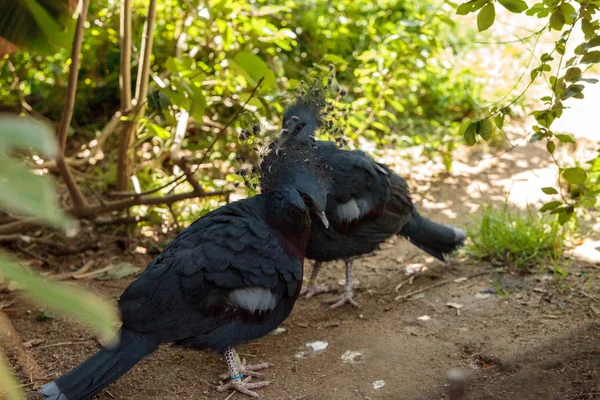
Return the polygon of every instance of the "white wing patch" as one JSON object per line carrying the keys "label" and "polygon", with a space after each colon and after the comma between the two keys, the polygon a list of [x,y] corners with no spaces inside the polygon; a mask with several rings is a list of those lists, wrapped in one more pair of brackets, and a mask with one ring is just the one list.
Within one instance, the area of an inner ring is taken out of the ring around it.
{"label": "white wing patch", "polygon": [[361,214],[358,203],[355,199],[352,199],[347,202],[337,206],[336,212],[338,220],[350,222],[360,217]]}
{"label": "white wing patch", "polygon": [[363,198],[359,198],[357,199],[352,199],[345,203],[338,205],[336,210],[337,218],[342,221],[350,222],[361,217],[362,216],[367,214],[371,211],[372,207],[368,200]]}
{"label": "white wing patch", "polygon": [[257,311],[262,312],[270,311],[275,308],[277,304],[277,300],[272,292],[268,289],[260,287],[250,287],[246,288],[233,290],[229,295],[230,301],[239,307],[247,310],[253,313]]}

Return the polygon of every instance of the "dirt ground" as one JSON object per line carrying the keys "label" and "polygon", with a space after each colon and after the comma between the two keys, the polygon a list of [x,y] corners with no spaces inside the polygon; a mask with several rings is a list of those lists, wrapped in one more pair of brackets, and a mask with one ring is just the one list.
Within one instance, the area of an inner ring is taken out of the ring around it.
{"label": "dirt ground", "polygon": [[[274,385],[258,391],[264,398],[272,400],[421,399],[450,399],[445,387],[447,372],[459,368],[467,377],[467,399],[600,399],[600,296],[600,261],[570,256],[568,278],[558,279],[545,273],[523,276],[497,273],[491,264],[470,264],[461,254],[446,264],[433,260],[403,240],[391,239],[376,253],[355,262],[355,297],[362,307],[358,310],[348,306],[326,313],[322,300],[335,295],[329,294],[298,301],[292,314],[282,325],[285,331],[239,347],[238,351],[251,363],[268,362],[276,365],[265,372]],[[411,171],[405,172],[424,214],[436,220],[464,226],[470,222],[472,213],[483,203],[499,204],[505,199],[506,183],[530,168],[533,161],[541,169],[550,167],[543,149],[527,145],[495,159],[482,171],[477,169],[479,156],[466,159],[454,177],[437,177],[432,182]],[[214,354],[164,346],[98,396],[102,399],[242,399],[242,395],[215,392],[219,374],[226,372],[224,362]],[[17,301],[4,309],[22,340],[49,380],[63,374],[95,352],[101,346],[83,327],[62,318],[39,319],[39,309],[10,293],[0,293],[0,304]],[[99,238],[97,249],[66,256],[43,255],[55,273],[77,269],[93,260],[92,270],[125,260],[143,269],[152,256],[140,253],[140,248],[150,248],[150,243],[133,241],[128,245],[106,234]],[[131,279],[101,280],[84,279],[71,282],[116,300]],[[320,282],[340,291],[344,265],[340,261],[324,267]],[[34,389],[44,380],[30,381],[17,364],[30,399],[39,398]],[[393,299],[432,285],[437,286],[407,300]],[[313,353],[306,345],[317,341],[327,342],[327,348]],[[526,194],[539,192],[538,183],[526,179]],[[412,281],[407,281],[410,272],[417,273]],[[84,243],[90,239],[82,235],[77,239]],[[355,352],[355,358],[347,357],[348,351]],[[498,289],[507,294],[497,295]]]}

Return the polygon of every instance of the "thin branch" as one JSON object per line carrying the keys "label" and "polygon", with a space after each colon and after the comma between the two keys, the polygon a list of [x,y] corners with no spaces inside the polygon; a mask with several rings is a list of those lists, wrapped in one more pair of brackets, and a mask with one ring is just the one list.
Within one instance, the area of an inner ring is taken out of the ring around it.
{"label": "thin branch", "polygon": [[68,166],[65,161],[64,154],[66,146],[67,134],[71,123],[77,90],[78,76],[80,61],[80,55],[84,29],[84,25],[87,18],[87,14],[90,0],[83,0],[80,14],[78,20],[74,38],[71,56],[71,62],[65,104],[58,130],[58,135],[61,146],[61,150],[56,160],[56,165],[62,177],[66,184],[75,207],[84,207],[86,202]]}
{"label": "thin branch", "polygon": [[[233,191],[229,190],[219,191],[200,193],[194,191],[164,196],[144,196],[97,205],[88,205],[81,208],[73,208],[65,210],[64,212],[78,218],[92,218],[104,213],[117,212],[134,206],[147,205],[157,205],[164,204],[169,205],[186,199],[223,196],[227,197]],[[44,223],[41,220],[30,219],[13,222],[0,226],[0,235],[9,235],[21,232]]]}
{"label": "thin branch", "polygon": [[[401,299],[406,300],[413,296],[430,290],[443,285],[450,283],[454,281],[453,279],[446,279],[448,280],[443,280],[435,284],[425,287],[419,289],[408,293],[403,295],[396,296],[393,300],[397,301]],[[471,279],[477,277],[489,274],[494,271],[486,271],[475,273],[466,277],[467,279]]]}
{"label": "thin branch", "polygon": [[198,193],[194,191],[190,192],[181,193],[165,196],[145,196],[113,202],[109,202],[103,205],[88,206],[80,209],[75,208],[65,211],[68,213],[77,217],[90,217],[105,213],[118,211],[135,206],[144,205],[155,205],[164,204],[168,205],[179,201],[193,198],[204,197],[222,196],[232,192],[228,190],[226,191],[218,191],[203,193]]}
{"label": "thin branch", "polygon": [[80,55],[83,38],[84,29],[84,25],[86,21],[90,0],[83,0],[80,14],[77,23],[71,54],[71,60],[65,104],[58,130],[58,135],[60,143],[64,153],[66,145],[68,130],[72,119],[77,89],[77,83],[80,64]]}
{"label": "thin branch", "polygon": [[134,120],[125,124],[120,138],[118,162],[117,173],[117,189],[123,191],[127,189],[131,173],[134,153],[133,148],[133,144],[136,130],[138,126],[138,120],[145,112],[147,94],[149,82],[150,66],[150,61],[153,43],[153,37],[156,19],[156,0],[150,0],[149,4],[148,13],[144,28],[141,46],[140,63],[139,62],[135,99],[135,107],[132,111],[131,115],[127,115]]}
{"label": "thin branch", "polygon": [[34,219],[27,219],[23,220],[20,220],[8,223],[0,226],[0,234],[5,235],[3,234],[9,235],[15,233],[22,232],[33,227],[43,224],[43,221]]}
{"label": "thin branch", "polygon": [[121,41],[120,64],[121,108],[122,113],[124,114],[130,110],[132,98],[131,89],[131,60],[132,38],[131,4],[130,0],[121,0],[120,30]]}

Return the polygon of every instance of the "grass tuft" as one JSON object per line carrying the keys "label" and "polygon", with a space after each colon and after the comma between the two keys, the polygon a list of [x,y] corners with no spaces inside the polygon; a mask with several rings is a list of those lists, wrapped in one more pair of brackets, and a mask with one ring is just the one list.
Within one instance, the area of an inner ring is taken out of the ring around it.
{"label": "grass tuft", "polygon": [[565,241],[569,228],[561,226],[554,218],[542,215],[535,211],[510,210],[507,206],[497,209],[487,206],[482,211],[476,222],[468,231],[470,241],[467,245],[466,250],[469,255],[479,260],[501,263],[507,266],[513,266],[519,269],[528,270],[539,268],[552,270],[561,273],[565,273],[561,266],[563,253],[565,252]]}

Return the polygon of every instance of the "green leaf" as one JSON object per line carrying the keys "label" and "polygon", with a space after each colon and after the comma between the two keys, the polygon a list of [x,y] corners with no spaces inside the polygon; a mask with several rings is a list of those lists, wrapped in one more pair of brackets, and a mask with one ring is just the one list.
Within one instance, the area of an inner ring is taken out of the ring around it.
{"label": "green leaf", "polygon": [[577,167],[569,168],[564,170],[562,175],[567,182],[571,184],[581,184],[585,183],[587,176],[586,172],[581,168]]}
{"label": "green leaf", "polygon": [[592,23],[589,19],[585,18],[583,18],[581,24],[582,30],[584,34],[586,40],[590,40],[595,34],[595,29]]}
{"label": "green leaf", "polygon": [[543,212],[555,209],[556,208],[562,204],[560,201],[552,201],[547,203],[546,203],[541,207],[540,211]]}
{"label": "green leaf", "polygon": [[465,119],[461,124],[458,131],[458,135],[460,136],[464,136],[464,134],[467,129],[472,122],[470,119]]}
{"label": "green leaf", "polygon": [[[585,88],[585,86],[581,84],[572,84],[566,88],[562,97],[560,97],[564,100],[565,100],[572,97],[580,98],[577,96],[583,93],[582,92]],[[582,97],[584,96],[579,96]]]}
{"label": "green leaf", "polygon": [[0,271],[6,279],[17,282],[22,291],[38,303],[75,318],[89,325],[102,335],[103,339],[112,339],[116,333],[116,327],[119,320],[115,309],[107,302],[87,291],[49,281],[27,271],[7,255],[0,253]]}
{"label": "green leaf", "polygon": [[568,206],[565,210],[560,212],[558,216],[558,220],[561,225],[563,225],[569,221],[573,215],[574,214],[574,210],[572,206]]}
{"label": "green leaf", "polygon": [[528,9],[528,6],[526,2],[522,0],[499,0],[499,2],[502,6],[508,10],[513,13],[520,13]]}
{"label": "green leaf", "polygon": [[480,135],[484,140],[488,141],[491,137],[493,133],[494,127],[493,125],[488,118],[487,118],[477,122],[477,129],[476,133]]}
{"label": "green leaf", "polygon": [[347,64],[348,62],[344,59],[334,54],[325,54],[323,57],[323,61],[335,63],[333,64]]}
{"label": "green leaf", "polygon": [[550,140],[546,143],[546,148],[549,153],[552,154],[553,154],[556,148],[556,146],[554,142]]}
{"label": "green leaf", "polygon": [[464,133],[464,137],[468,145],[471,146],[475,144],[476,143],[476,139],[475,134],[476,136],[477,123],[470,123],[466,129]]}
{"label": "green leaf", "polygon": [[585,48],[588,49],[595,47],[600,46],[600,35],[596,35],[585,43],[584,44]]}
{"label": "green leaf", "polygon": [[550,19],[550,27],[555,30],[560,31],[563,27],[565,23],[565,18],[563,14],[558,9],[552,13]]}
{"label": "green leaf", "polygon": [[277,87],[275,75],[265,62],[259,57],[249,52],[242,51],[236,54],[234,58],[235,62],[246,72],[247,76],[251,78],[254,84],[257,84],[260,79],[264,77],[264,80],[262,85],[264,90],[271,92],[275,91]]}
{"label": "green leaf", "polygon": [[162,127],[156,124],[152,123],[148,123],[147,125],[150,131],[161,139],[163,140],[167,140],[171,137],[171,133]]}
{"label": "green leaf", "polygon": [[600,63],[600,51],[596,50],[583,55],[581,62],[583,64]]}
{"label": "green leaf", "polygon": [[54,182],[47,176],[34,175],[26,167],[16,160],[0,155],[0,207],[19,213],[39,218],[47,222],[56,227],[63,228],[67,228],[72,226],[72,222],[61,212],[56,199]]}
{"label": "green leaf", "polygon": [[25,0],[29,9],[39,26],[51,45],[61,48],[69,49],[72,45],[74,30],[70,29],[65,31],[55,19],[49,14],[47,10],[34,0]]}
{"label": "green leaf", "polygon": [[48,157],[53,158],[57,156],[59,151],[59,146],[57,141],[56,141],[53,128],[48,124],[30,117],[21,117],[14,114],[4,114],[0,113],[0,153],[10,149],[33,149]]}
{"label": "green leaf", "polygon": [[555,188],[551,187],[545,187],[543,188],[542,189],[543,193],[550,195],[557,194],[558,194],[558,192]]}
{"label": "green leaf", "polygon": [[0,353],[0,387],[3,392],[3,399],[6,398],[6,400],[20,400],[25,398],[25,396],[21,389],[21,385],[16,381],[7,362],[2,353]]}
{"label": "green leaf", "polygon": [[566,72],[564,78],[565,80],[570,82],[574,82],[578,81],[582,74],[582,72],[580,68],[576,67],[570,67]]}
{"label": "green leaf", "polygon": [[474,12],[478,10],[485,5],[488,1],[489,0],[472,0],[467,2],[460,5],[457,9],[457,14],[460,15],[466,15],[470,13]]}
{"label": "green leaf", "polygon": [[477,17],[477,25],[480,32],[484,31],[488,29],[493,25],[495,18],[495,8],[493,3],[488,3],[481,9]]}
{"label": "green leaf", "polygon": [[572,5],[567,2],[563,2],[559,7],[559,11],[561,12],[564,17],[566,23],[571,24],[576,16],[577,13],[575,9]]}
{"label": "green leaf", "polygon": [[504,123],[505,115],[506,114],[500,113],[494,117],[494,122],[495,120],[496,126],[500,129],[502,129]]}
{"label": "green leaf", "polygon": [[556,138],[562,143],[576,143],[570,135],[566,134],[555,134]]}
{"label": "green leaf", "polygon": [[71,49],[75,25],[75,20],[71,19],[68,1],[56,1],[14,0],[12,1],[2,1],[0,16],[0,36],[20,47],[45,55],[50,55],[55,53],[61,48]]}

